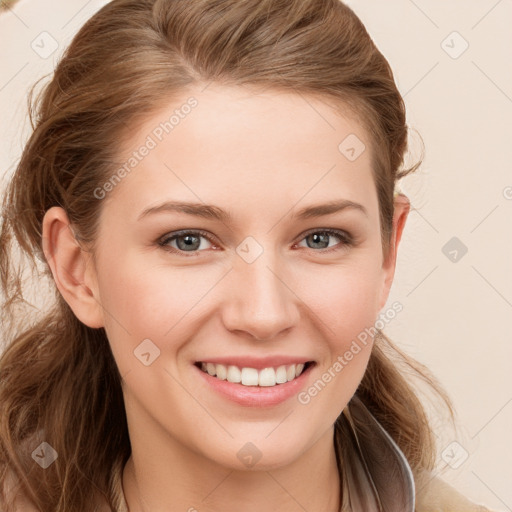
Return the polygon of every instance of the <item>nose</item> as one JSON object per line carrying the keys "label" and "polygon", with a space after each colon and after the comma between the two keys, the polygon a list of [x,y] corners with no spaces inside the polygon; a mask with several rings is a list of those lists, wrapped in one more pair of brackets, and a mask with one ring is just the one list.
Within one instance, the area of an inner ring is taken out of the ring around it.
{"label": "nose", "polygon": [[298,324],[300,317],[300,300],[293,290],[293,285],[290,272],[283,269],[284,265],[279,265],[276,259],[269,256],[264,252],[256,261],[249,263],[242,260],[237,260],[225,283],[227,300],[223,309],[223,323],[227,329],[238,334],[243,333],[248,336],[259,341],[271,340],[287,330],[292,328]]}

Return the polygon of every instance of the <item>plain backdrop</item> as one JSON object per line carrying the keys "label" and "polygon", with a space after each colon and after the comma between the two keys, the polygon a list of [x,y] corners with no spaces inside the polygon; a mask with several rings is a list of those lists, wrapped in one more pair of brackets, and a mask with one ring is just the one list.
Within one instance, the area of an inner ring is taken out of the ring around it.
{"label": "plain backdrop", "polygon": [[[409,197],[413,207],[402,240],[396,274],[388,304],[399,301],[404,309],[383,329],[398,345],[429,367],[450,394],[458,413],[456,432],[441,422],[436,429],[439,445],[438,470],[443,477],[469,497],[496,510],[512,511],[512,371],[512,330],[510,324],[512,304],[512,0],[385,0],[351,0],[348,4],[355,10],[393,69],[398,86],[405,100],[412,134],[410,162],[421,156],[416,130],[424,140],[426,152],[421,170],[402,181],[402,188]],[[106,1],[96,0],[23,0],[0,15],[0,170],[4,183],[14,168],[29,131],[26,106],[27,89],[38,77],[51,72],[62,52],[80,26]]]}

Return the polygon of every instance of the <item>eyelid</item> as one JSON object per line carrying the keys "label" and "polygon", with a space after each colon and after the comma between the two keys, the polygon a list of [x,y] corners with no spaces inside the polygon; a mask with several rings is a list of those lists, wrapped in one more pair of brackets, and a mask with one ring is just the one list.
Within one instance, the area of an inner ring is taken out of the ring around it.
{"label": "eyelid", "polygon": [[[158,244],[164,247],[164,250],[167,246],[167,243],[181,236],[190,235],[200,235],[208,240],[211,244],[215,245],[213,235],[201,229],[180,229],[180,230],[167,233],[158,239]],[[180,253],[184,253],[186,251],[179,251]],[[201,251],[194,251],[197,252],[203,252]]]}
{"label": "eyelid", "polygon": [[300,238],[297,243],[299,243],[311,234],[316,233],[326,233],[332,236],[338,237],[341,241],[340,243],[330,247],[318,250],[303,247],[304,249],[308,249],[314,253],[326,254],[329,253],[342,251],[346,249],[355,245],[356,239],[348,232],[344,230],[336,228],[314,228],[300,235]]}
{"label": "eyelid", "polygon": [[340,238],[344,239],[346,243],[354,241],[354,237],[348,232],[344,230],[336,228],[314,228],[301,234],[300,237],[301,237],[299,241],[311,234],[316,233],[326,233],[337,236]]}
{"label": "eyelid", "polygon": [[[213,235],[203,230],[192,228],[170,232],[164,235],[157,240],[158,245],[168,252],[183,255],[189,257],[197,255],[205,251],[191,251],[190,253],[172,248],[167,245],[170,241],[174,240],[179,237],[189,235],[200,235],[208,240],[213,246],[218,246]],[[335,251],[341,250],[346,247],[354,245],[355,239],[350,233],[344,230],[336,228],[314,228],[302,233],[294,244],[294,246],[311,234],[316,233],[326,233],[330,235],[338,237],[342,242],[332,247],[318,250],[310,249],[311,251],[323,254]]]}

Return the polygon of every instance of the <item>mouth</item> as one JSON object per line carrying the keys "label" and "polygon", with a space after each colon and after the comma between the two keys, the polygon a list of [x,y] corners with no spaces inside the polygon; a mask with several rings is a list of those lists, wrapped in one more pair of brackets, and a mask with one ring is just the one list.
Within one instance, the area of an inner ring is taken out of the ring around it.
{"label": "mouth", "polygon": [[273,387],[293,381],[298,378],[309,368],[316,363],[313,361],[307,361],[300,363],[283,364],[276,366],[270,366],[259,369],[248,366],[239,366],[231,364],[222,364],[205,361],[197,361],[194,365],[205,373],[221,381],[226,381],[231,383],[249,387]]}

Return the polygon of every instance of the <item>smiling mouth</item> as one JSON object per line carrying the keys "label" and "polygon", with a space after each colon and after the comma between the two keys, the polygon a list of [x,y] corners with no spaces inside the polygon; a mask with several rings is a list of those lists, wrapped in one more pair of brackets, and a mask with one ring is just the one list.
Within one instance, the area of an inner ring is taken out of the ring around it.
{"label": "smiling mouth", "polygon": [[237,383],[244,386],[269,387],[287,383],[297,378],[311,366],[315,364],[312,360],[305,363],[282,365],[275,367],[270,367],[259,370],[255,368],[247,367],[242,368],[234,365],[226,365],[207,362],[197,362],[195,364],[199,369],[213,377],[233,383]]}

